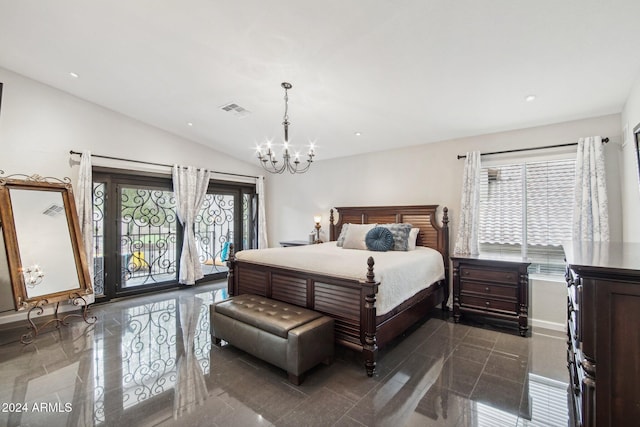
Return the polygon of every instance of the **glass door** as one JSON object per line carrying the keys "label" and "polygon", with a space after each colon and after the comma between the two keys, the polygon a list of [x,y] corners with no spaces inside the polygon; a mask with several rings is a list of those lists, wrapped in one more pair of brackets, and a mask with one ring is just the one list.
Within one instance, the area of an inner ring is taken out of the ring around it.
{"label": "glass door", "polygon": [[118,218],[120,247],[121,277],[118,291],[143,286],[152,286],[157,284],[177,281],[178,238],[177,231],[178,223],[175,198],[172,191],[136,186],[118,186],[120,205]]}
{"label": "glass door", "polygon": [[[165,177],[117,173],[100,170],[94,172],[93,210],[94,224],[94,287],[97,300],[104,301],[116,297],[136,294],[178,286],[183,230],[177,215],[176,201],[173,194],[171,178]],[[225,278],[228,270],[226,264],[232,242],[236,251],[255,247],[257,202],[254,185],[212,181],[202,206],[195,220],[196,245],[204,277],[198,282],[203,282]]]}
{"label": "glass door", "polygon": [[216,190],[207,194],[195,222],[195,228],[196,242],[204,276],[213,275],[224,277],[228,270],[226,263],[229,253],[229,247],[234,241],[236,222],[236,216],[237,192]]}

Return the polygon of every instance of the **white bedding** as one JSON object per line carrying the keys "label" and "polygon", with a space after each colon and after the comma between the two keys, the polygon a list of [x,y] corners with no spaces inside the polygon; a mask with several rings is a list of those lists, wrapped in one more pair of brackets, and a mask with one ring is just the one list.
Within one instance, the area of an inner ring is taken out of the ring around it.
{"label": "white bedding", "polygon": [[283,267],[365,281],[367,270],[367,258],[373,255],[375,263],[374,268],[375,278],[380,284],[377,296],[377,315],[384,315],[399,304],[435,282],[444,278],[444,266],[442,256],[439,252],[431,248],[419,247],[411,251],[399,251],[377,252],[337,247],[334,242],[296,247],[244,250],[236,253],[236,258],[245,261]]}

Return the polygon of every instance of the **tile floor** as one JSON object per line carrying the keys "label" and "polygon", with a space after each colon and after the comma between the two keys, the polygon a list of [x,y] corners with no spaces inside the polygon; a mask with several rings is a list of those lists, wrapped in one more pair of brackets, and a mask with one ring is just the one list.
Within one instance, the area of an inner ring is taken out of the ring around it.
{"label": "tile floor", "polygon": [[210,285],[118,301],[93,307],[97,322],[92,325],[74,321],[71,326],[41,332],[33,344],[23,345],[17,341],[26,328],[0,330],[0,425],[17,426],[359,426],[494,426],[568,426],[567,379],[564,333],[536,329],[528,339],[511,332],[489,329],[480,325],[457,324],[438,315],[418,323],[406,335],[380,352],[376,376],[368,379],[358,356],[341,348],[333,365],[314,368],[299,388],[288,383],[286,373],[225,344],[222,348],[210,345],[208,303],[227,297],[224,282]]}

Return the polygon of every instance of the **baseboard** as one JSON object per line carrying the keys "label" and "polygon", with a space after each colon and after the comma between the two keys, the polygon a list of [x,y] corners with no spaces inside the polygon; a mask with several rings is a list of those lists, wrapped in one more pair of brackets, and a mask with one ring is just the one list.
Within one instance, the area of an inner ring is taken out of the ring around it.
{"label": "baseboard", "polygon": [[536,328],[542,328],[562,332],[566,332],[566,323],[560,323],[545,321],[544,320],[530,319],[530,323],[531,327]]}
{"label": "baseboard", "polygon": [[[6,312],[0,315],[0,325],[2,325],[20,322],[24,322],[24,326],[28,326],[28,310],[23,310],[21,311],[12,311]],[[43,306],[43,314],[33,314],[32,319],[38,324],[38,319],[41,319],[47,316],[52,316],[54,313],[54,304]],[[60,314],[72,311],[79,310],[78,306],[71,304],[67,304],[66,302],[60,304],[58,312]]]}

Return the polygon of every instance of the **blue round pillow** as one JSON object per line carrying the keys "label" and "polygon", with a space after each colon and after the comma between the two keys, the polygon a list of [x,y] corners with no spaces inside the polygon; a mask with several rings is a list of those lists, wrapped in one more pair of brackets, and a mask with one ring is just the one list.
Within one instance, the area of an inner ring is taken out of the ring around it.
{"label": "blue round pillow", "polygon": [[384,227],[375,227],[366,234],[365,241],[366,245],[369,250],[376,251],[387,251],[393,249],[395,244],[393,235],[390,230]]}

